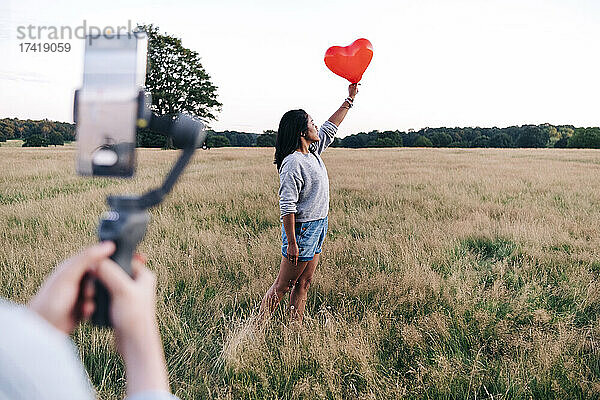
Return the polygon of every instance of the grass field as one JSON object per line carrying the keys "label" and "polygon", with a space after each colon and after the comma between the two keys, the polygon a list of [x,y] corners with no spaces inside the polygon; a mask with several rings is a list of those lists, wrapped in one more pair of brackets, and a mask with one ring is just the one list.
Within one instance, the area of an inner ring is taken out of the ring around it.
{"label": "grass field", "polygon": [[[330,229],[308,301],[306,323],[300,328],[289,325],[282,307],[266,329],[253,329],[252,319],[263,295],[276,276],[280,257],[280,230],[277,199],[278,177],[272,162],[273,149],[226,149],[200,151],[173,193],[163,205],[153,211],[148,234],[141,246],[159,280],[159,318],[173,391],[183,399],[356,399],[422,398],[427,399],[600,399],[600,152],[579,150],[331,149],[324,154],[331,182]],[[97,217],[105,208],[105,194],[138,191],[159,183],[177,154],[171,151],[141,150],[138,177],[128,181],[77,178],[74,173],[74,148],[24,149],[0,146],[0,295],[17,301],[26,302],[55,263],[94,241]],[[101,398],[114,399],[124,395],[123,364],[112,348],[110,334],[84,325],[73,336]]]}

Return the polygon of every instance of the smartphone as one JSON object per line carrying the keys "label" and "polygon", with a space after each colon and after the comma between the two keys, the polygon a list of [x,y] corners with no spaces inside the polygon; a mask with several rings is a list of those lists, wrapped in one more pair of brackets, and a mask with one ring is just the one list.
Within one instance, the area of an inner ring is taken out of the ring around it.
{"label": "smartphone", "polygon": [[122,177],[132,177],[135,171],[135,156],[136,134],[140,91],[144,86],[146,72],[147,36],[145,32],[125,33],[127,34],[87,36],[84,57],[84,72],[82,88],[75,93],[74,117],[76,124],[76,134],[77,146],[76,169],[79,175],[88,175]]}

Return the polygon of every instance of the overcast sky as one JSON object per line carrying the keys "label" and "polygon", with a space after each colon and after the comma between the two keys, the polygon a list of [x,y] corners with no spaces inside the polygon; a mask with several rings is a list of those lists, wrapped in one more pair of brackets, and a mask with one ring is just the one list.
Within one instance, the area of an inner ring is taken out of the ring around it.
{"label": "overcast sky", "polygon": [[70,0],[0,0],[0,117],[10,117],[72,121],[72,93],[82,83],[83,41],[73,38],[71,53],[39,54],[20,52],[16,27],[29,25],[78,26],[114,26],[141,23],[156,24],[163,31],[181,38],[185,46],[198,52],[218,91],[223,110],[212,127],[217,130],[237,130],[255,132],[276,128],[282,113],[293,108],[305,108],[320,125],[339,106],[347,94],[347,82],[329,71],[322,60],[326,49],[333,45],[347,45],[359,37],[369,38],[374,48],[374,58],[364,77],[355,104],[341,128],[341,136],[362,131],[448,126],[506,126],[533,123],[573,124],[577,126],[600,126],[599,94],[600,90],[600,0],[382,0],[359,1],[350,0],[258,1],[223,0],[217,1],[108,0],[89,2]]}

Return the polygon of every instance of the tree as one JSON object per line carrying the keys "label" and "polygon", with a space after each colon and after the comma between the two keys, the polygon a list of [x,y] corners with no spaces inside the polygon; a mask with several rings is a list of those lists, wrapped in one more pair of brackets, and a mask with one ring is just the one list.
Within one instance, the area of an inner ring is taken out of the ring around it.
{"label": "tree", "polygon": [[464,141],[454,141],[448,145],[448,147],[453,148],[466,148],[470,147],[468,142]]}
{"label": "tree", "polygon": [[540,127],[533,125],[526,125],[522,127],[521,132],[517,140],[517,147],[528,148],[539,148],[544,147],[548,144],[549,138],[548,133],[543,131]]}
{"label": "tree", "polygon": [[252,141],[252,137],[248,134],[243,134],[241,133],[237,135],[237,146],[242,147],[249,147],[253,144]]}
{"label": "tree", "polygon": [[53,132],[48,133],[47,137],[47,141],[48,145],[53,145],[55,146],[60,145],[64,145],[64,140],[61,134],[57,132],[51,131]]}
{"label": "tree", "polygon": [[46,140],[46,132],[42,129],[42,125],[41,121],[30,121],[28,120],[24,126],[23,134],[23,138],[26,139],[31,136],[39,136]]}
{"label": "tree", "polygon": [[490,138],[487,136],[483,135],[476,138],[472,141],[471,146],[471,147],[476,148],[486,148],[490,147]]}
{"label": "tree", "polygon": [[565,137],[567,136],[563,137],[556,142],[554,144],[554,148],[566,148],[568,147],[568,143],[569,137]]}
{"label": "tree", "polygon": [[363,147],[363,144],[358,134],[354,134],[356,135],[351,135],[347,136],[342,139],[341,140],[341,144],[343,147],[350,148],[356,148]]}
{"label": "tree", "polygon": [[226,136],[220,135],[210,135],[212,136],[208,136],[205,143],[207,147],[211,148],[216,147],[226,147],[230,146],[230,142],[228,138]]}
{"label": "tree", "polygon": [[167,138],[162,134],[156,133],[148,129],[141,129],[136,136],[136,146],[140,147],[163,148],[167,148]]}
{"label": "tree", "polygon": [[276,134],[270,133],[266,133],[270,131],[264,131],[266,132],[262,134],[257,136],[256,141],[256,146],[259,147],[275,147],[276,141]]}
{"label": "tree", "polygon": [[430,139],[434,146],[437,147],[446,147],[453,141],[451,136],[448,134],[444,132],[435,132],[431,137]]}
{"label": "tree", "polygon": [[11,122],[13,121],[7,119],[5,120],[0,120],[0,141],[6,141],[7,139],[11,139],[14,135],[14,128]]}
{"label": "tree", "polygon": [[600,128],[577,128],[572,136],[568,140],[568,147],[575,148],[594,148],[596,149],[600,148]]}
{"label": "tree", "polygon": [[357,134],[351,135],[344,137],[341,141],[342,147],[357,148],[366,147],[369,141],[377,139],[377,131],[374,131],[368,134],[362,132]]}
{"label": "tree", "polygon": [[337,137],[336,136],[330,146],[331,147],[335,148],[336,147],[342,147],[342,143],[340,138]]}
{"label": "tree", "polygon": [[49,146],[47,141],[42,135],[38,134],[35,134],[30,136],[25,139],[23,145],[22,143],[22,147],[45,147]]}
{"label": "tree", "polygon": [[413,146],[416,147],[433,147],[433,142],[432,144],[431,140],[424,136],[420,135],[413,143]]}
{"label": "tree", "polygon": [[557,129],[562,138],[567,137],[567,138],[571,137],[574,133],[575,132],[575,128],[574,126],[570,126],[566,125],[568,126],[558,126]]}
{"label": "tree", "polygon": [[391,138],[387,137],[383,138],[378,138],[374,140],[369,142],[367,145],[369,147],[396,147],[394,142]]}
{"label": "tree", "polygon": [[[148,35],[148,64],[146,76],[146,88],[152,95],[152,111],[160,115],[175,115],[179,113],[186,113],[209,120],[215,120],[217,112],[221,110],[222,105],[217,99],[216,86],[214,86],[202,65],[198,53],[182,46],[181,39],[159,32],[159,28],[152,25],[139,25],[138,29],[146,31]],[[162,139],[147,129],[140,132],[138,143],[143,146],[148,145],[156,145],[162,141],[166,147],[172,147],[172,139]]]}
{"label": "tree", "polygon": [[564,148],[568,147],[568,141],[573,135],[575,131],[575,130],[574,126],[562,125],[564,126],[557,126],[556,128],[560,136],[559,140],[554,143],[554,147],[557,148]]}
{"label": "tree", "polygon": [[390,147],[402,147],[403,145],[403,140],[400,132],[396,130],[397,131],[385,131],[381,133],[378,134],[378,139],[382,139],[391,143]]}
{"label": "tree", "polygon": [[557,128],[554,126],[550,124],[546,123],[541,125],[540,128],[548,135],[549,139],[549,146],[551,147],[555,147],[555,143],[559,140],[561,139],[561,135]]}
{"label": "tree", "polygon": [[508,134],[504,133],[499,133],[490,138],[489,143],[489,147],[498,148],[508,148],[513,147],[514,143],[512,139]]}

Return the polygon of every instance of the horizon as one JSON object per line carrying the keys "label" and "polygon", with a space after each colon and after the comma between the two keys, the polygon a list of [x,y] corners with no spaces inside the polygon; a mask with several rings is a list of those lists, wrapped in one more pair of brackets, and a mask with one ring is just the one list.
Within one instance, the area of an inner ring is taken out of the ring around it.
{"label": "horizon", "polygon": [[[505,129],[513,127],[534,126],[548,126],[561,127],[586,128],[600,128],[600,125],[592,126],[579,126],[571,124],[553,124],[545,122],[547,123],[535,124],[531,124],[527,123],[507,126],[443,126],[431,127],[429,126],[416,129],[410,128],[406,130],[392,129],[388,129],[384,130],[380,129],[373,129],[352,133],[342,136],[335,136],[341,138],[352,135],[363,133],[378,132],[382,133],[387,132],[398,132],[407,134],[413,132],[419,132],[423,130],[434,129]],[[38,122],[45,121],[75,125],[73,121],[60,121],[47,119],[47,118],[35,120],[31,119],[23,119],[16,117],[6,117],[0,116],[0,120],[5,119],[15,119],[23,121],[29,121]],[[231,129],[216,130],[210,127],[206,130],[217,133],[230,132],[235,132],[245,134],[254,134],[258,135],[265,134],[267,130],[260,132],[239,131]],[[268,129],[276,133],[277,133],[277,129]],[[19,139],[8,139],[11,140],[21,140]]]}

